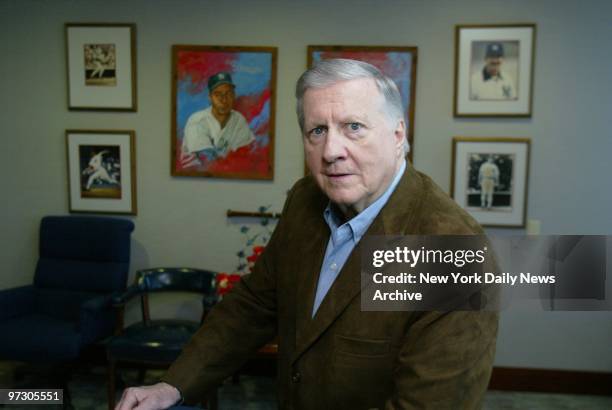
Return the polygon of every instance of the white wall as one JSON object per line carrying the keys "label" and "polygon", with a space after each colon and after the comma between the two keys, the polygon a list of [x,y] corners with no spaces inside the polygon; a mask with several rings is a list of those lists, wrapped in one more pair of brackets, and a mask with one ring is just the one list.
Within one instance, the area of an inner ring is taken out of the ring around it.
{"label": "white wall", "polygon": [[[415,132],[415,165],[449,189],[451,136],[524,136],[532,138],[528,216],[542,221],[542,233],[612,234],[610,175],[612,92],[610,76],[612,49],[607,41],[612,37],[612,2],[605,0],[526,0],[300,1],[143,1],[0,0],[0,131],[0,176],[2,228],[0,232],[1,289],[30,282],[37,254],[37,224],[43,215],[68,212],[64,130],[71,128],[100,129],[132,129],[136,131],[138,215],[135,221],[133,269],[163,265],[190,265],[225,271],[235,266],[234,253],[241,243],[238,229],[225,218],[227,208],[250,210],[271,203],[275,211],[281,208],[286,190],[302,175],[303,158],[293,106],[293,85],[305,67],[307,44],[408,45],[419,46]],[[276,46],[279,50],[277,95],[275,181],[255,182],[214,179],[172,178],[169,174],[171,87],[171,44]],[[458,24],[532,22],[537,24],[533,117],[529,119],[456,119],[452,118],[454,24]],[[67,22],[133,22],[137,24],[138,113],[68,112],[63,24]],[[497,365],[612,371],[612,313],[544,313],[539,316],[507,313],[502,316]]]}

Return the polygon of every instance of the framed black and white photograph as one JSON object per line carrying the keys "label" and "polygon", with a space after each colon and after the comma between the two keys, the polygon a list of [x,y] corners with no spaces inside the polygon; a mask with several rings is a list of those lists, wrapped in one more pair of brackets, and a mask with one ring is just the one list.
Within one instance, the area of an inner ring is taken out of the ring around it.
{"label": "framed black and white photograph", "polygon": [[135,136],[134,131],[122,131],[66,130],[66,137],[69,184],[69,204],[70,212],[80,212],[136,214],[136,180],[134,142]]}
{"label": "framed black and white photograph", "polygon": [[68,106],[70,110],[98,110],[121,111],[137,111],[136,94],[135,24],[117,24],[95,23],[90,24],[68,23],[65,25],[68,91]]}
{"label": "framed black and white photograph", "polygon": [[534,24],[515,24],[511,25],[457,25],[455,32],[455,75],[454,116],[459,117],[484,117],[488,116],[509,117],[530,117],[532,113],[533,68],[535,44],[535,32],[536,28]]}
{"label": "framed black and white photograph", "polygon": [[524,138],[492,138],[470,137],[454,137],[453,141],[451,177],[451,193],[456,202],[465,209],[483,226],[510,227],[525,227],[526,213],[530,139]]}

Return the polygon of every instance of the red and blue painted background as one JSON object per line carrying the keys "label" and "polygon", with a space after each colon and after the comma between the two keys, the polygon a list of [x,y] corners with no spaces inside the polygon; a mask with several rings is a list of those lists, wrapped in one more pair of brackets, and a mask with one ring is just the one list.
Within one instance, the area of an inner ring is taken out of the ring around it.
{"label": "red and blue painted background", "polygon": [[[273,85],[273,52],[265,52],[201,50],[203,47],[193,47],[193,50],[185,49],[178,51],[176,57],[176,128],[174,168],[178,174],[237,177],[260,179],[272,178],[273,168],[273,126],[271,122]],[[210,106],[207,84],[209,77],[221,71],[229,72],[236,87],[234,109],[244,115],[256,139],[250,144],[229,153],[223,158],[210,159],[204,156],[200,156],[200,164],[184,168],[180,157],[185,125],[190,115],[197,111],[202,110]]]}

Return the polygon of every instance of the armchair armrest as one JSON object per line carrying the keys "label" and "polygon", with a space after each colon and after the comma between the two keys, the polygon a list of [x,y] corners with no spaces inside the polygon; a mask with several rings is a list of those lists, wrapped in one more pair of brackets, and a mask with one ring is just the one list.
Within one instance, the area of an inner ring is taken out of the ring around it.
{"label": "armchair armrest", "polygon": [[112,334],[115,324],[116,319],[112,307],[113,294],[106,294],[89,299],[81,304],[80,315],[80,327],[82,340],[86,343],[91,343],[101,338]]}
{"label": "armchair armrest", "polygon": [[82,312],[96,313],[104,310],[108,311],[112,306],[112,299],[114,294],[105,294],[98,296],[94,297],[83,302],[81,306]]}
{"label": "armchair armrest", "polygon": [[5,320],[14,317],[25,315],[34,312],[36,307],[36,289],[31,285],[1,290],[0,291],[0,320]]}

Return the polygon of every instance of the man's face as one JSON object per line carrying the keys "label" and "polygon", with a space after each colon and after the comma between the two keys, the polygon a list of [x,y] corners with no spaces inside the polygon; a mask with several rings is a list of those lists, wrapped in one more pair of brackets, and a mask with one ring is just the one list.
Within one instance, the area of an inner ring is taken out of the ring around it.
{"label": "man's face", "polygon": [[307,164],[317,183],[327,196],[349,216],[362,211],[384,193],[402,163],[405,132],[403,119],[393,121],[383,112],[384,100],[373,80],[364,78],[340,82],[329,87],[308,89],[303,97],[304,123],[304,145]]}
{"label": "man's face", "polygon": [[502,58],[500,57],[487,57],[485,60],[486,67],[487,71],[491,76],[495,76],[499,74],[500,70],[500,67],[502,63]]}
{"label": "man's face", "polygon": [[234,91],[234,87],[230,84],[222,84],[213,89],[209,94],[212,106],[212,110],[214,114],[223,116],[227,115],[231,112],[234,102],[235,96]]}

